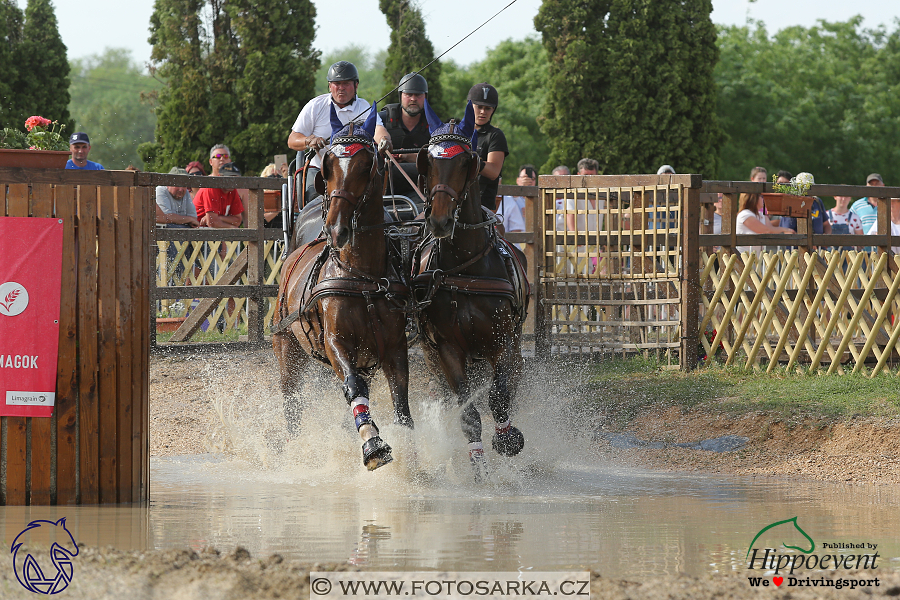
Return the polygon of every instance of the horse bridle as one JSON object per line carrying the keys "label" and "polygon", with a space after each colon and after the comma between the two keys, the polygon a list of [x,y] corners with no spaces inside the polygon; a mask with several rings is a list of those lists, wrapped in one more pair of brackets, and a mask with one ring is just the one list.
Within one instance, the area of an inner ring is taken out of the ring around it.
{"label": "horse bridle", "polygon": [[[453,239],[456,227],[463,229],[471,229],[486,228],[493,224],[492,220],[485,221],[475,224],[459,223],[459,215],[463,205],[469,197],[471,185],[481,169],[475,168],[471,175],[467,173],[464,185],[464,194],[461,200],[458,192],[447,184],[439,183],[432,187],[426,194],[425,210],[424,214],[426,221],[431,214],[433,197],[437,193],[442,192],[448,195],[455,203],[452,219],[453,227],[449,238]],[[460,134],[451,131],[450,133],[440,134],[431,137],[427,150],[430,156],[432,147],[436,144],[443,142],[453,142],[458,144],[463,148],[466,155],[480,163],[481,159],[471,148],[471,140]]]}
{"label": "horse bridle", "polygon": [[[358,219],[361,208],[372,192],[374,187],[375,179],[370,169],[370,175],[368,183],[361,197],[357,198],[353,193],[345,189],[338,189],[330,191],[324,196],[322,204],[323,210],[323,226],[327,216],[332,199],[341,198],[350,204],[353,208],[350,226],[351,245],[356,231],[362,232],[373,229],[383,228],[383,224],[358,227]],[[353,122],[348,135],[333,138],[331,144],[332,148],[325,153],[337,157],[333,151],[333,146],[340,145],[361,144],[367,152],[373,156],[373,170],[379,174],[383,174],[384,166],[378,159],[378,153],[374,143],[370,138],[353,135]],[[329,246],[332,244],[329,236]]]}

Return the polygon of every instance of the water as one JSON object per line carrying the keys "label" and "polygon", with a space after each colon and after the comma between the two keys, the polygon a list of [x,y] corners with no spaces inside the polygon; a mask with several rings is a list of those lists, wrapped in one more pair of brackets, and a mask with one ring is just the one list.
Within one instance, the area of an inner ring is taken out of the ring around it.
{"label": "water", "polygon": [[[274,553],[311,563],[349,563],[374,570],[410,571],[435,569],[470,571],[593,569],[608,577],[623,578],[684,573],[696,575],[746,569],[748,548],[755,535],[768,524],[797,516],[800,527],[821,547],[821,543],[877,543],[881,568],[900,570],[900,486],[851,485],[781,479],[726,478],[617,468],[603,464],[591,434],[597,425],[565,411],[561,382],[543,377],[546,385],[530,387],[514,422],[526,432],[527,444],[520,456],[504,459],[489,450],[490,482],[474,486],[455,411],[421,399],[428,391],[420,382],[413,408],[417,429],[411,434],[386,423],[383,386],[373,386],[373,412],[397,460],[372,473],[361,466],[360,442],[336,386],[329,385],[303,415],[304,436],[285,444],[279,397],[267,386],[234,379],[215,381],[209,387],[221,425],[207,435],[216,454],[151,458],[151,499],[148,507],[0,507],[0,525],[8,545],[30,520],[67,518],[68,529],[78,543],[138,550],[213,546],[226,553],[240,544],[258,557]],[[758,548],[805,543],[795,531],[780,529],[759,539]],[[490,418],[485,418],[485,443],[489,447]]]}
{"label": "water", "polygon": [[[443,569],[460,571],[594,569],[611,578],[684,573],[696,574],[746,569],[746,549],[757,532],[771,522],[793,517],[816,542],[877,542],[884,569],[899,568],[900,493],[894,487],[766,480],[753,481],[560,464],[552,473],[525,474],[515,483],[476,488],[444,482],[413,482],[400,475],[385,475],[395,464],[374,473],[359,472],[360,478],[311,476],[290,483],[247,464],[211,455],[152,459],[150,507],[7,507],[0,514],[6,544],[32,519],[66,519],[77,542],[126,549],[216,547],[226,552],[241,544],[257,557],[274,553],[310,562],[350,563],[372,569],[393,571]],[[370,485],[358,485],[366,477]]]}

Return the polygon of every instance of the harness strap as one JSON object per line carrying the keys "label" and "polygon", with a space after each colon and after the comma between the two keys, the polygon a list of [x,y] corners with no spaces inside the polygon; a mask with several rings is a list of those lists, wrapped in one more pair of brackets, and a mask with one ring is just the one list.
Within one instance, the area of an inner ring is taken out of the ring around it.
{"label": "harness strap", "polygon": [[[414,183],[407,173],[403,169],[395,158],[391,153],[387,153],[387,157],[392,164],[396,165],[397,169],[410,185],[416,192],[423,203],[426,203],[427,201],[424,195],[421,191],[416,183]],[[391,192],[393,196],[393,184],[391,178]]]}
{"label": "harness strap", "polygon": [[[288,282],[291,280],[293,272],[307,251],[318,244],[324,243],[324,240],[315,240],[304,246],[300,253],[289,267],[287,277],[281,281],[281,288],[275,313],[281,316],[283,306],[286,300]],[[298,310],[285,317],[282,317],[277,324],[274,322],[270,329],[273,334],[281,333],[287,329],[291,324],[298,319],[301,311]]]}

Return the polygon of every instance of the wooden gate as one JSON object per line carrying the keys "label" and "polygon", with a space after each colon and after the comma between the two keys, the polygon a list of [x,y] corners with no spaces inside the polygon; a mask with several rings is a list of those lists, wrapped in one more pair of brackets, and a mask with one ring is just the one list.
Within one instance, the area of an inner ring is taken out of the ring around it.
{"label": "wooden gate", "polygon": [[0,502],[4,505],[90,504],[138,502],[148,500],[149,448],[148,432],[149,300],[149,235],[153,206],[149,188],[135,187],[134,172],[86,172],[0,168],[0,217],[55,217],[63,220],[64,230],[56,407],[51,418],[0,417]]}
{"label": "wooden gate", "polygon": [[669,365],[677,366],[684,341],[681,332],[682,304],[689,300],[684,292],[684,264],[682,249],[696,243],[683,235],[689,196],[696,193],[702,181],[698,175],[665,175],[597,176],[540,176],[539,181],[543,221],[543,243],[540,300],[536,309],[543,312],[543,350],[553,353],[653,353]]}

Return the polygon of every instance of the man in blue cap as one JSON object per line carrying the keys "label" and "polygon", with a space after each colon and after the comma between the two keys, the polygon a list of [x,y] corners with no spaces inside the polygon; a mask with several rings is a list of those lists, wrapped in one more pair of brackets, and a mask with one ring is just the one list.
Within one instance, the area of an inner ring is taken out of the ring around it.
{"label": "man in blue cap", "polygon": [[70,145],[71,157],[67,162],[65,169],[84,170],[105,170],[102,164],[87,159],[91,147],[89,138],[87,134],[83,132],[73,133],[70,137]]}

